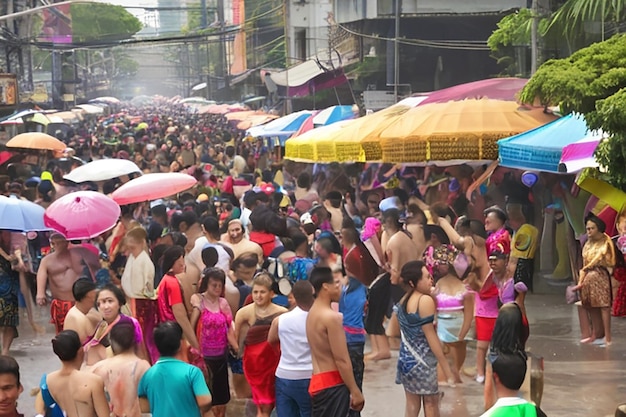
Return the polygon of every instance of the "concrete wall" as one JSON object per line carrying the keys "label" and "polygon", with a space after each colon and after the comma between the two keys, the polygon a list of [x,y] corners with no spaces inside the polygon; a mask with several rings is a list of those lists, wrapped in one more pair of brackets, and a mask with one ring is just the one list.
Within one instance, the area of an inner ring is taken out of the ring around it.
{"label": "concrete wall", "polygon": [[[313,56],[320,50],[328,50],[329,44],[328,45],[329,24],[327,19],[333,11],[333,0],[309,0],[305,2],[290,0],[289,5],[288,51],[290,57],[303,60]],[[298,60],[291,59],[290,64],[295,64]]]}
{"label": "concrete wall", "polygon": [[[459,14],[482,13],[494,13],[522,7],[527,7],[527,0],[402,0],[402,14]],[[335,17],[338,23],[343,23],[392,15],[395,13],[395,4],[394,0],[337,0],[335,3]]]}

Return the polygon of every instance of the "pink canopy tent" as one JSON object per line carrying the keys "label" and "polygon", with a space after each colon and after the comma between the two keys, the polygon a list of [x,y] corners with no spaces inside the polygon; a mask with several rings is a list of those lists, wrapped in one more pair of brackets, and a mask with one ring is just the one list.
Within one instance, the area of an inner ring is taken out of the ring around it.
{"label": "pink canopy tent", "polygon": [[[458,85],[436,91],[429,94],[427,98],[419,103],[420,106],[431,103],[438,103],[452,101],[458,101],[468,99],[481,99],[485,98],[498,100],[511,101],[517,101],[516,95],[526,84],[529,80],[518,78],[492,78]],[[418,95],[424,95],[422,92]]]}
{"label": "pink canopy tent", "polygon": [[578,141],[568,145],[563,148],[562,155],[558,168],[559,172],[572,173],[588,167],[597,167],[598,165],[594,157],[594,153],[598,145],[604,136],[602,132],[597,133],[595,132],[590,134]]}

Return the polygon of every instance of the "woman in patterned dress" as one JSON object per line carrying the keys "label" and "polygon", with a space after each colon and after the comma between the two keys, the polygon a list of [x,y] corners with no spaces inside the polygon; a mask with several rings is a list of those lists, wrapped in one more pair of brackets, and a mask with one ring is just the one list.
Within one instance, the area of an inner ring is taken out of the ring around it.
{"label": "woman in patterned dress", "polygon": [[423,261],[410,261],[403,266],[400,275],[408,292],[394,308],[400,328],[401,344],[397,367],[396,383],[403,385],[406,397],[406,407],[405,416],[418,416],[423,402],[425,417],[439,417],[439,395],[437,375],[437,363],[441,364],[450,385],[454,385],[454,378],[448,363],[445,359],[441,343],[435,330],[433,323],[436,310],[434,301],[430,294],[434,282]]}
{"label": "woman in patterned dress", "polygon": [[[586,230],[588,239],[582,248],[583,267],[580,273],[578,284],[574,289],[580,290],[580,297],[583,308],[591,313],[592,335],[584,338],[581,343],[592,343],[596,345],[610,345],[611,341],[610,324],[612,297],[610,277],[616,262],[615,247],[609,236],[605,234],[606,224],[601,219],[590,213],[586,218]],[[597,314],[593,314],[599,309],[601,313],[601,321],[597,322]],[[601,336],[603,328],[604,337]]]}

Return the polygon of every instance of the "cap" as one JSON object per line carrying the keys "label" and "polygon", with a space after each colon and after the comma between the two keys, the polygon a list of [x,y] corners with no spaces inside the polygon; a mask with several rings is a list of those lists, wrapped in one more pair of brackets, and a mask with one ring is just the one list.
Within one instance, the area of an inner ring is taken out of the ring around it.
{"label": "cap", "polygon": [[197,203],[208,201],[209,199],[208,195],[206,193],[202,193],[197,196],[196,202],[199,202]]}
{"label": "cap", "polygon": [[308,212],[305,213],[301,215],[300,220],[301,224],[305,225],[308,224],[313,224],[313,222],[311,214]]}
{"label": "cap", "polygon": [[150,209],[154,208],[155,207],[160,205],[164,205],[164,201],[161,199],[156,199],[158,200],[151,201],[150,204]]}
{"label": "cap", "polygon": [[508,255],[501,251],[494,251],[492,252],[491,252],[488,258],[489,260],[502,259],[506,259]]}

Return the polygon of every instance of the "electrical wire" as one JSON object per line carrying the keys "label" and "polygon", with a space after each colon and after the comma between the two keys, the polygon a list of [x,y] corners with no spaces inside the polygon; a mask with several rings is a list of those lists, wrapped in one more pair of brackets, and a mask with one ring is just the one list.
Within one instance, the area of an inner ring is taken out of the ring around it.
{"label": "electrical wire", "polygon": [[[471,44],[466,41],[430,41],[415,39],[409,39],[403,38],[397,40],[398,43],[408,45],[434,48],[439,49],[473,50],[480,51],[488,51],[491,49],[486,44],[486,40],[484,43],[485,47],[478,44]],[[341,24],[337,23],[337,26],[343,30],[355,36],[371,39],[386,41],[396,41],[396,38],[391,38],[361,33],[357,32],[346,27]],[[475,42],[483,42],[481,41],[472,41]]]}

